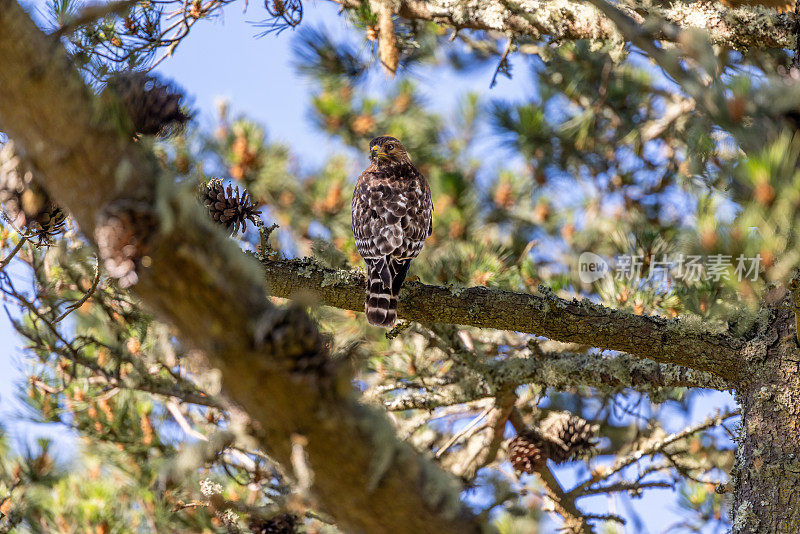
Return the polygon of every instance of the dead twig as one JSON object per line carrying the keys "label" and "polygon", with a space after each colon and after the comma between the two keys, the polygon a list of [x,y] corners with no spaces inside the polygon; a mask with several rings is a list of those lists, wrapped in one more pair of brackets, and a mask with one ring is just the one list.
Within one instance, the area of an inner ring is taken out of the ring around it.
{"label": "dead twig", "polygon": [[512,37],[509,37],[508,41],[492,77],[490,84],[490,89],[496,86],[498,74],[501,73],[510,78],[510,66],[508,62],[508,57],[514,46],[514,41]]}
{"label": "dead twig", "polygon": [[471,432],[492,410],[495,406],[491,405],[486,408],[475,418],[459,432],[453,435],[435,454],[435,458],[440,458],[445,452],[462,438]]}

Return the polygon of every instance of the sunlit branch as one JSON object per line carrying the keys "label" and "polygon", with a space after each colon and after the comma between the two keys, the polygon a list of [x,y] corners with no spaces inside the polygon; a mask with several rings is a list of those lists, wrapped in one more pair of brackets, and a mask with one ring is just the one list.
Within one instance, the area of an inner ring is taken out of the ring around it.
{"label": "sunlit branch", "polygon": [[[586,2],[542,0],[497,0],[482,2],[453,2],[446,0],[403,0],[397,3],[397,13],[406,19],[431,21],[461,29],[493,31],[536,39],[549,37],[556,41],[584,39],[608,41],[617,41],[621,39],[613,23]],[[639,23],[651,17],[666,21],[681,28],[695,28],[707,30],[713,43],[737,49],[760,48],[791,48],[794,43],[794,24],[791,16],[756,6],[732,9],[724,6],[722,2],[697,2],[680,0],[668,3],[648,2],[618,3],[623,12]],[[347,8],[358,8],[361,0],[331,0]],[[674,39],[674,35],[660,34],[657,38],[669,41]]]}
{"label": "sunlit branch", "polygon": [[[711,374],[704,377],[695,374],[694,379],[711,384],[711,375],[734,382],[742,368],[738,351],[742,345],[741,341],[727,334],[715,332],[701,325],[689,324],[681,320],[639,315],[612,309],[586,300],[566,300],[543,288],[536,294],[517,293],[483,287],[460,288],[428,285],[416,282],[407,282],[399,296],[398,317],[424,324],[448,323],[529,333],[560,341],[580,343],[605,349],[612,349],[665,364],[674,364]],[[321,304],[354,311],[363,311],[365,277],[360,272],[336,270],[324,267],[311,260],[266,260],[262,260],[269,292],[273,295],[286,298],[313,293]],[[718,382],[715,387],[727,387]]]}

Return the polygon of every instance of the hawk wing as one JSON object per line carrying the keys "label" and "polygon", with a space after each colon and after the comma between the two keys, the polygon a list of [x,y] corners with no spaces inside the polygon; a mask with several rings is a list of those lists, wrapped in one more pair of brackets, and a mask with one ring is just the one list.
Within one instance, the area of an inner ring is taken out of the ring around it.
{"label": "hawk wing", "polygon": [[420,252],[426,238],[431,234],[433,209],[429,187],[423,176],[411,165],[403,165],[389,173],[365,171],[359,178],[354,193],[352,205],[352,225],[358,252],[366,259],[390,256],[397,258],[408,259],[416,257]]}
{"label": "hawk wing", "polygon": [[360,176],[354,192],[352,206],[352,226],[358,251],[367,264],[367,293],[365,303],[365,312],[370,324],[389,327],[397,320],[397,298],[412,259],[418,255],[432,228],[432,205],[429,187],[423,176],[411,165],[403,165],[380,171],[369,169]]}

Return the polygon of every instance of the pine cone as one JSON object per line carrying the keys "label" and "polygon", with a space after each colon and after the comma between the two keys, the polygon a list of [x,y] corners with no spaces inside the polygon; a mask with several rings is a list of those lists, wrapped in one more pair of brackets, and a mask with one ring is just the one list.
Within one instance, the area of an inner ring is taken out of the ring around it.
{"label": "pine cone", "polygon": [[296,531],[296,526],[298,519],[294,514],[283,513],[266,520],[258,518],[251,518],[249,525],[250,531],[254,534],[294,534]]}
{"label": "pine cone", "polygon": [[266,312],[256,328],[259,331],[263,330],[266,334],[256,339],[256,346],[265,353],[281,355],[288,364],[287,371],[297,376],[318,381],[327,379],[334,374],[335,366],[329,355],[330,342],[319,331],[315,322],[310,318],[301,304],[294,302],[287,307]]}
{"label": "pine cone", "polygon": [[130,201],[119,201],[111,204],[99,215],[95,235],[101,257],[108,274],[113,278],[117,278],[121,287],[126,288],[131,286],[139,280],[137,272],[147,254],[150,239],[157,229],[157,223],[149,205],[140,202]]}
{"label": "pine cone", "polygon": [[49,243],[51,239],[63,231],[66,225],[66,213],[54,203],[50,202],[47,209],[41,212],[32,220],[27,223],[27,227],[33,231],[40,244],[45,243]]}
{"label": "pine cone", "polygon": [[517,472],[531,474],[534,470],[543,466],[546,462],[548,445],[544,440],[538,430],[534,429],[528,429],[522,431],[509,443],[508,450],[509,461]]}
{"label": "pine cone", "polygon": [[228,184],[227,189],[221,179],[213,179],[206,183],[201,195],[201,200],[211,215],[213,220],[222,225],[232,234],[237,233],[240,229],[244,230],[248,220],[257,226],[261,226],[260,214],[256,204],[252,202],[247,191],[241,192],[238,187]]}
{"label": "pine cone", "polygon": [[63,230],[65,226],[66,214],[52,201],[47,193],[35,180],[36,171],[32,164],[23,157],[15,147],[11,140],[0,151],[0,202],[9,217],[19,225],[27,227],[33,233],[27,237],[38,239],[39,243],[45,243]]}
{"label": "pine cone", "polygon": [[552,412],[540,423],[540,429],[544,438],[554,443],[549,457],[556,463],[560,463],[578,459],[584,457],[594,449],[598,427],[579,417],[566,412]]}
{"label": "pine cone", "polygon": [[141,72],[130,71],[115,74],[109,79],[107,88],[115,92],[122,103],[131,121],[135,133],[146,135],[155,135],[168,136],[179,131],[191,117],[181,109],[183,96],[175,86],[161,82],[157,77]]}

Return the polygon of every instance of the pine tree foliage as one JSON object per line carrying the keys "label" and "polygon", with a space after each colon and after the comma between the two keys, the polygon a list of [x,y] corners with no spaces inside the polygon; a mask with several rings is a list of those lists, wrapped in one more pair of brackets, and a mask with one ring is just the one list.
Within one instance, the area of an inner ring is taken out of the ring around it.
{"label": "pine tree foliage", "polygon": [[[221,107],[212,133],[192,125],[168,139],[141,139],[189,191],[201,186],[201,202],[243,248],[260,259],[303,257],[344,271],[362,268],[351,231],[350,199],[369,138],[388,132],[402,139],[431,186],[435,208],[434,232],[410,273],[427,283],[454,287],[483,286],[528,294],[547,289],[565,297],[587,296],[600,303],[641,315],[680,316],[742,333],[756,330],[760,296],[800,264],[795,229],[800,227],[800,141],[792,99],[781,101],[765,90],[797,78],[784,52],[730,53],[699,41],[687,43],[689,73],[699,73],[716,100],[693,99],[677,81],[616,43],[514,41],[513,83],[528,84],[530,98],[514,102],[488,93],[454,95],[454,110],[436,110],[425,100],[417,72],[483,73],[488,62],[500,60],[502,36],[480,31],[460,31],[451,45],[448,30],[433,23],[394,18],[400,69],[388,92],[376,92],[368,82],[377,71],[376,14],[366,2],[346,11],[357,44],[337,41],[324,30],[304,26],[295,36],[295,69],[312,85],[311,114],[314,125],[342,148],[316,170],[298,166],[299,153],[270,139],[266,126]],[[77,531],[89,523],[99,532],[336,532],[335,519],[319,510],[300,477],[255,447],[247,417],[220,390],[219,378],[124,288],[128,279],[97,259],[76,230],[56,236],[64,217],[54,215],[34,231],[55,241],[47,247],[18,232],[10,212],[29,184],[16,185],[0,198],[8,215],[0,231],[0,290],[25,348],[27,381],[19,391],[36,420],[70,427],[78,436],[79,456],[66,466],[54,460],[47,442],[23,454],[0,442],[0,528],[10,531]],[[319,306],[311,311],[329,337],[333,353],[353,366],[363,398],[392,412],[398,435],[460,478],[470,507],[502,532],[536,532],[546,488],[535,472],[567,462],[579,481],[572,501],[599,494],[639,496],[668,487],[679,488],[677,503],[694,529],[728,524],[724,496],[715,492],[733,463],[729,421],[713,417],[672,440],[663,423],[668,413],[688,414],[698,391],[680,386],[644,385],[634,378],[645,370],[629,360],[589,385],[556,372],[574,361],[616,364],[620,355],[518,333],[440,324],[408,324],[389,334],[368,326],[360,314]],[[138,2],[128,11],[70,29],[65,38],[87,77],[99,83],[113,71],[152,65],[165,43],[185,37],[164,28],[164,15],[176,2]],[[604,258],[637,257],[640,276],[583,281],[576,266],[585,250]],[[674,268],[658,269],[663,257],[728,256],[717,275],[690,279]],[[181,8],[186,30],[232,1],[197,1]],[[290,2],[266,2],[267,33],[294,25]],[[67,27],[79,11],[70,1],[54,0],[51,8],[58,26]],[[737,279],[736,258],[759,258],[760,270]],[[614,524],[622,517],[586,515],[586,522]],[[9,273],[10,265],[32,278],[32,287]],[[146,263],[146,249],[123,261]],[[119,255],[129,252],[128,242],[119,242]]]}

